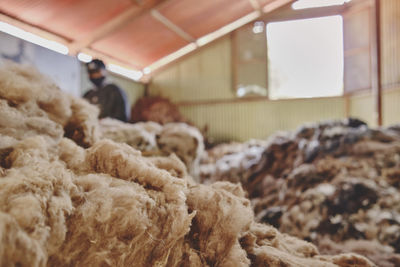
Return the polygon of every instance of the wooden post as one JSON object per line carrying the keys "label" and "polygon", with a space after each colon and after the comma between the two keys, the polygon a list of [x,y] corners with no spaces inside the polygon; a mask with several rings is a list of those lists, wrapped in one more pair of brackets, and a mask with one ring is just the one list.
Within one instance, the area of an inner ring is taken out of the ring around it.
{"label": "wooden post", "polygon": [[374,111],[376,121],[378,126],[382,126],[382,78],[381,55],[381,24],[380,17],[381,19],[380,10],[380,0],[375,0],[373,11],[373,41],[371,46],[372,50],[372,86],[374,99],[375,113]]}

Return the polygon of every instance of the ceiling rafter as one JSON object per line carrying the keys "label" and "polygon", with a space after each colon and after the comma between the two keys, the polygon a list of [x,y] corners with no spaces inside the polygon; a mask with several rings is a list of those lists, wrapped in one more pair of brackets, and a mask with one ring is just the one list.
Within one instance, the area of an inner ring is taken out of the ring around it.
{"label": "ceiling rafter", "polygon": [[152,9],[151,12],[152,17],[154,18],[163,24],[168,28],[180,36],[180,37],[189,42],[194,42],[195,40],[195,38],[190,35],[178,26],[172,22],[155,9]]}
{"label": "ceiling rafter", "polygon": [[[213,41],[227,35],[238,28],[246,24],[256,20],[262,17],[262,12],[267,13],[271,12],[288,4],[296,0],[275,0],[263,6],[260,6],[260,9],[253,11],[253,13],[257,13],[257,15],[248,20],[244,22],[241,21],[252,14],[249,14],[227,25],[232,27],[221,34],[216,34],[219,35],[215,38],[212,38],[212,42]],[[203,45],[199,45],[199,40],[218,32],[228,26],[225,26],[212,33],[210,33],[205,36],[198,38],[196,41],[197,46],[192,48],[187,48],[188,52],[182,52],[181,55],[174,57],[174,54],[179,53],[180,50],[174,52],[160,59],[153,63],[149,66],[152,70],[153,73],[156,73],[180,58],[200,48]],[[175,58],[171,60],[167,60],[171,56]],[[182,48],[184,49],[190,46],[190,45]]]}
{"label": "ceiling rafter", "polygon": [[251,5],[252,6],[254,10],[259,11],[261,9],[260,2],[259,4],[258,0],[248,0]]}
{"label": "ceiling rafter", "polygon": [[123,67],[130,68],[134,70],[141,71],[142,69],[141,67],[129,61],[122,60],[114,57],[111,54],[100,52],[97,50],[90,48],[82,48],[81,52],[82,52],[91,56],[94,58],[98,58],[103,60],[106,64],[110,64],[110,63],[122,66]]}
{"label": "ceiling rafter", "polygon": [[[261,8],[229,24],[222,27],[214,32],[209,33],[197,39],[186,32],[161,14],[158,10],[169,3],[172,0],[153,0],[149,1],[141,0],[132,0],[132,7],[105,23],[83,39],[74,42],[62,36],[45,30],[38,27],[6,15],[0,13],[0,20],[23,29],[50,40],[56,41],[67,46],[71,55],[81,52],[103,59],[107,64],[112,63],[138,70],[143,69],[143,66],[136,65],[131,62],[127,62],[120,58],[114,57],[106,52],[101,52],[91,48],[90,44],[105,37],[129,23],[134,19],[146,13],[150,13],[155,18],[184,39],[188,41],[192,46],[189,53],[197,49],[207,43],[225,36],[242,25],[264,17],[261,13],[268,13],[291,3],[295,0],[274,0],[265,5],[261,5],[259,0],[246,0],[255,5],[252,7],[258,7],[253,3],[258,3]],[[188,53],[178,53],[178,50],[171,54],[179,54],[171,60],[165,60],[168,56],[159,59],[151,64],[152,70],[161,69]]]}
{"label": "ceiling rafter", "polygon": [[[0,21],[4,22],[17,27],[21,29],[39,36],[46,39],[58,42],[68,47],[69,51],[71,43],[67,39],[60,36],[56,34],[48,32],[37,27],[31,25],[3,14],[0,14]],[[118,59],[100,52],[94,50],[89,48],[83,48],[81,51],[95,57],[103,59],[107,63],[111,63],[118,64],[122,66],[129,66],[137,70],[140,70],[140,67],[135,65],[130,62],[124,62]]]}
{"label": "ceiling rafter", "polygon": [[275,0],[263,6],[262,10],[264,13],[268,13],[274,11],[274,10],[279,8],[285,5],[296,1],[294,0]]}
{"label": "ceiling rafter", "polygon": [[69,41],[65,38],[58,35],[39,28],[30,24],[23,22],[17,19],[11,17],[7,15],[3,14],[0,13],[0,21],[7,23],[14,26],[22,29],[26,31],[37,35],[41,37],[55,41],[67,46],[69,46]]}
{"label": "ceiling rafter", "polygon": [[163,2],[163,0],[157,1],[146,1],[143,5],[137,6],[139,5],[134,5],[120,14],[110,20],[99,27],[90,34],[84,38],[76,41],[70,44],[70,49],[72,54],[77,54],[81,49],[89,47],[93,43],[103,38],[132,21],[133,19],[138,17],[144,14],[150,10]]}

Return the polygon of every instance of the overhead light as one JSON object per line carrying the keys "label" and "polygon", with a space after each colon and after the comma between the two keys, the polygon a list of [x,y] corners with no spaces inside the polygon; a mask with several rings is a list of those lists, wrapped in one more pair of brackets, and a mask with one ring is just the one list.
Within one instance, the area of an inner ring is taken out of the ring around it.
{"label": "overhead light", "polygon": [[351,1],[352,0],[299,0],[292,4],[292,8],[296,10],[301,9],[313,8],[320,7],[325,7],[329,6],[342,5]]}
{"label": "overhead light", "polygon": [[264,30],[264,22],[262,21],[256,21],[253,26],[252,30],[254,34],[258,34],[263,32]]}
{"label": "overhead light", "polygon": [[147,67],[143,69],[143,73],[146,74],[146,75],[151,73],[151,68]]}
{"label": "overhead light", "polygon": [[148,68],[151,70],[157,69],[177,59],[178,58],[183,56],[192,51],[196,49],[197,47],[195,43],[191,43],[169,55],[162,58],[151,65]]}
{"label": "overhead light", "polygon": [[32,43],[46,48],[62,54],[67,55],[69,51],[68,47],[60,43],[46,39],[32,33],[26,31],[14,26],[4,22],[0,22],[0,31],[11,35],[16,37],[27,41]]}
{"label": "overhead light", "polygon": [[77,58],[81,61],[85,63],[87,63],[93,60],[91,59],[94,58],[90,55],[80,52],[79,54],[78,52]]}
{"label": "overhead light", "polygon": [[255,11],[251,13],[227,25],[215,31],[200,38],[196,41],[197,46],[202,46],[234,30],[239,28],[244,25],[260,17],[261,13],[260,11]]}
{"label": "overhead light", "polygon": [[126,68],[118,65],[112,64],[108,64],[107,67],[108,70],[114,73],[124,76],[133,80],[138,81],[142,78],[143,74],[141,71],[138,71]]}

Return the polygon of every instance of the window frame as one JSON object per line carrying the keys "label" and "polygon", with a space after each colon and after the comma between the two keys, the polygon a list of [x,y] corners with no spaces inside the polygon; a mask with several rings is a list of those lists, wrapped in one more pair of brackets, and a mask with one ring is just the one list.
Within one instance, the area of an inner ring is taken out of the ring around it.
{"label": "window frame", "polygon": [[[371,5],[354,0],[348,4],[337,6],[321,7],[295,10],[291,8],[291,3],[284,6],[272,12],[265,15],[256,21],[263,21],[265,25],[272,22],[280,22],[294,20],[315,18],[339,15],[343,17],[343,42],[346,43],[344,31],[346,22],[346,16],[355,9],[358,10],[362,8],[368,7]],[[346,52],[344,48],[344,63],[343,82],[344,86],[342,94],[337,96],[324,96],[307,98],[301,97],[275,99],[271,99],[269,96],[268,80],[269,70],[268,62],[266,62],[266,79],[267,81],[266,88],[268,92],[266,96],[242,97],[241,99],[263,98],[270,101],[281,101],[301,99],[335,98],[345,96],[350,93],[347,89],[347,84],[345,83],[346,67]],[[238,76],[238,65],[242,63],[238,60],[237,51],[238,44],[235,36],[237,31],[245,29],[245,27],[252,27],[253,23],[245,25],[232,33],[231,37],[232,43],[232,89],[236,96],[238,86],[237,82]],[[361,88],[353,91],[364,91],[371,88]],[[266,55],[268,52],[268,44],[265,40],[266,45],[265,47]],[[265,60],[268,61],[268,56]],[[370,53],[368,52],[370,57],[371,57]]]}

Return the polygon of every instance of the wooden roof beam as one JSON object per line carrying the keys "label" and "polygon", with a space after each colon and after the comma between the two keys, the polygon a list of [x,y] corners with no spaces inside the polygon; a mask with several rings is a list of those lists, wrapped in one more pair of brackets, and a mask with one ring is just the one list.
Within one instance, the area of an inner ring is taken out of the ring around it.
{"label": "wooden roof beam", "polygon": [[[57,42],[66,46],[67,46],[70,51],[70,43],[67,39],[60,36],[46,31],[39,28],[26,23],[3,14],[0,14],[0,21],[4,22],[9,24],[48,40]],[[135,70],[139,70],[142,69],[138,66],[131,63],[133,62],[124,62],[109,55],[104,54],[89,48],[82,48],[81,52],[88,54],[96,58],[101,58],[107,64],[111,63],[131,68]]]}
{"label": "wooden roof beam", "polygon": [[55,41],[64,45],[68,47],[69,45],[69,41],[65,38],[62,37],[58,35],[41,29],[32,25],[11,17],[0,13],[0,21],[4,22],[36,35],[49,40]]}
{"label": "wooden roof beam", "polygon": [[82,50],[80,52],[87,54],[93,57],[94,58],[98,58],[102,60],[107,64],[113,64],[120,65],[127,68],[131,68],[133,70],[141,70],[141,67],[129,61],[124,61],[120,59],[118,59],[107,53],[105,53],[89,48],[82,48]]}
{"label": "wooden roof beam", "polygon": [[269,3],[264,6],[260,7],[260,10],[253,11],[253,12],[227,25],[226,25],[215,31],[199,38],[195,41],[176,51],[152,63],[149,67],[153,73],[163,69],[170,64],[175,61],[193,51],[206,44],[222,37],[228,34],[242,26],[255,20],[261,18],[261,12],[266,13],[271,12],[277,9],[294,1],[295,0],[276,0]]}
{"label": "wooden roof beam", "polygon": [[73,55],[77,53],[84,48],[89,47],[93,43],[101,39],[125,25],[132,21],[133,19],[138,17],[160,4],[164,0],[159,0],[157,1],[146,1],[142,6],[134,5],[126,10],[99,27],[84,38],[76,41],[70,44],[70,50]]}
{"label": "wooden roof beam", "polygon": [[264,13],[268,13],[273,11],[285,5],[296,1],[294,0],[275,0],[265,5],[262,9]]}
{"label": "wooden roof beam", "polygon": [[178,35],[185,40],[189,42],[194,42],[195,40],[195,38],[190,35],[178,26],[172,22],[155,9],[152,9],[151,12],[152,17],[159,21],[169,29],[176,33]]}
{"label": "wooden roof beam", "polygon": [[372,62],[372,90],[374,98],[374,103],[375,109],[374,113],[376,122],[378,126],[382,126],[383,122],[382,111],[382,75],[381,40],[381,9],[380,0],[375,0],[374,3],[373,12],[374,12],[372,21],[373,25],[373,41],[371,46]]}
{"label": "wooden roof beam", "polygon": [[261,9],[261,7],[258,1],[259,0],[248,0],[255,11],[260,11]]}

